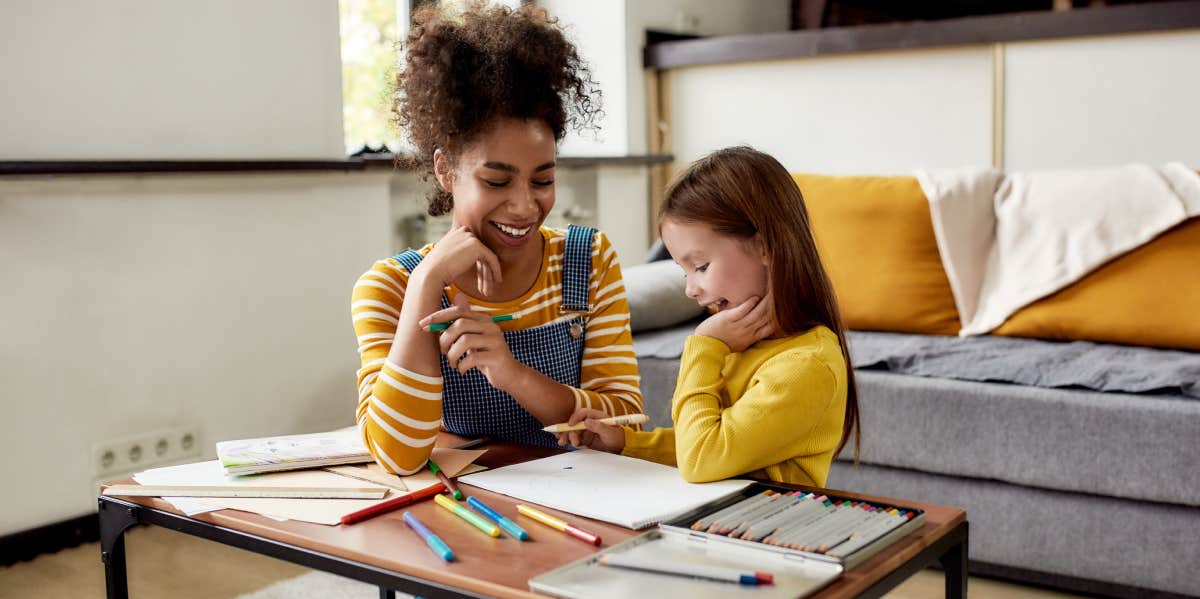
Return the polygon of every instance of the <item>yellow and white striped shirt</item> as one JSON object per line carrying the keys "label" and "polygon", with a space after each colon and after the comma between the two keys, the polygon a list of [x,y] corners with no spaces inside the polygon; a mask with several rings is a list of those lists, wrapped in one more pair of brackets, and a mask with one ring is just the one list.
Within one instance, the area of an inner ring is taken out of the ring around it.
{"label": "yellow and white striped shirt", "polygon": [[[358,279],[353,291],[351,311],[362,365],[358,372],[359,397],[356,418],[366,444],[379,464],[389,471],[407,475],[421,469],[429,456],[442,420],[442,378],[418,374],[387,360],[392,344],[410,273],[394,259],[379,260]],[[614,415],[643,412],[643,404],[636,358],[632,344],[629,310],[616,252],[602,232],[593,237],[586,334],[581,369],[581,388],[572,388],[576,408],[589,407]],[[505,331],[527,329],[577,317],[559,312],[562,301],[562,268],[566,236],[565,230],[541,227],[546,249],[537,281],[522,296],[507,302],[489,302],[468,297],[473,310],[496,314],[513,314],[513,320],[497,323]],[[460,292],[456,286],[447,287],[447,297],[452,300]],[[434,248],[431,243],[418,251],[424,257]]]}

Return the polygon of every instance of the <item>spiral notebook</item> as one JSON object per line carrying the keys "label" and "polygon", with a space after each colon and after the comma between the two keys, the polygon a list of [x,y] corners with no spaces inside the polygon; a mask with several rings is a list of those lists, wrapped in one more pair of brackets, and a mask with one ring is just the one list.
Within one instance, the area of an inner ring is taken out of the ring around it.
{"label": "spiral notebook", "polygon": [[686,483],[676,468],[638,459],[587,449],[579,450],[460,477],[460,482],[566,512],[635,529],[640,529],[677,517],[711,501],[736,494],[753,481],[734,479],[702,484]]}

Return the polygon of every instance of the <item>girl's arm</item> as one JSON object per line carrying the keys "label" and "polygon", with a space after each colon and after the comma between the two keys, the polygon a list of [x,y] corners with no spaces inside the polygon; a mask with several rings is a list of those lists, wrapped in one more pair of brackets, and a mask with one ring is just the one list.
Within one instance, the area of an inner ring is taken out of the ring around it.
{"label": "girl's arm", "polygon": [[[838,405],[839,382],[829,364],[809,351],[786,350],[766,361],[755,373],[745,393],[728,408],[722,409],[719,397],[725,384],[720,372],[730,349],[721,341],[700,335],[693,335],[687,339],[681,361],[680,375],[672,405],[678,467],[685,479],[691,482],[706,482],[742,475],[795,457],[833,451],[841,436],[842,407]],[[836,417],[836,426],[819,426]]]}

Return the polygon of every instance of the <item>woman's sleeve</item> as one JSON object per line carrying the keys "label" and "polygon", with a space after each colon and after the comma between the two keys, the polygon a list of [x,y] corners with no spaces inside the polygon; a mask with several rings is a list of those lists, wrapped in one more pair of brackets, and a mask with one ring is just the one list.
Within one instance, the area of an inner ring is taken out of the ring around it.
{"label": "woman's sleeve", "polygon": [[353,290],[351,310],[361,363],[358,373],[358,400],[356,419],[365,443],[375,460],[390,473],[411,474],[421,469],[430,455],[442,422],[442,379],[410,371],[387,359],[392,345],[408,279],[408,272],[389,259],[378,262],[358,279]]}
{"label": "woman's sleeve", "polygon": [[575,408],[590,407],[614,415],[643,412],[643,404],[636,357],[633,349],[629,310],[619,263],[615,251],[603,233],[597,232],[593,242],[592,271],[589,293],[590,312],[588,317],[582,363],[581,387],[573,390],[575,397]]}
{"label": "woman's sleeve", "polygon": [[681,473],[688,482],[708,482],[736,476],[796,457],[828,451],[828,441],[837,439],[813,438],[814,430],[837,400],[838,379],[825,361],[806,351],[785,351],[769,359],[755,372],[745,393],[728,408],[722,408],[720,397],[725,384],[722,375],[722,367],[730,351],[726,344],[711,337],[692,335],[686,339],[676,391],[672,404],[672,416],[675,427],[677,463]]}

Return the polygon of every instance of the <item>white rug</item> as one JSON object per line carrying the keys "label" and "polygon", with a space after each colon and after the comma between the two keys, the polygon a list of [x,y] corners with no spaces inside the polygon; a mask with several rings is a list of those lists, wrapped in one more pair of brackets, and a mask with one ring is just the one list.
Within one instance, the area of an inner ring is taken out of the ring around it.
{"label": "white rug", "polygon": [[[334,599],[379,599],[378,587],[331,574],[314,571],[296,577],[278,582],[252,593],[240,595],[237,599],[286,599],[309,598]],[[408,598],[413,596],[397,592],[397,599]]]}

